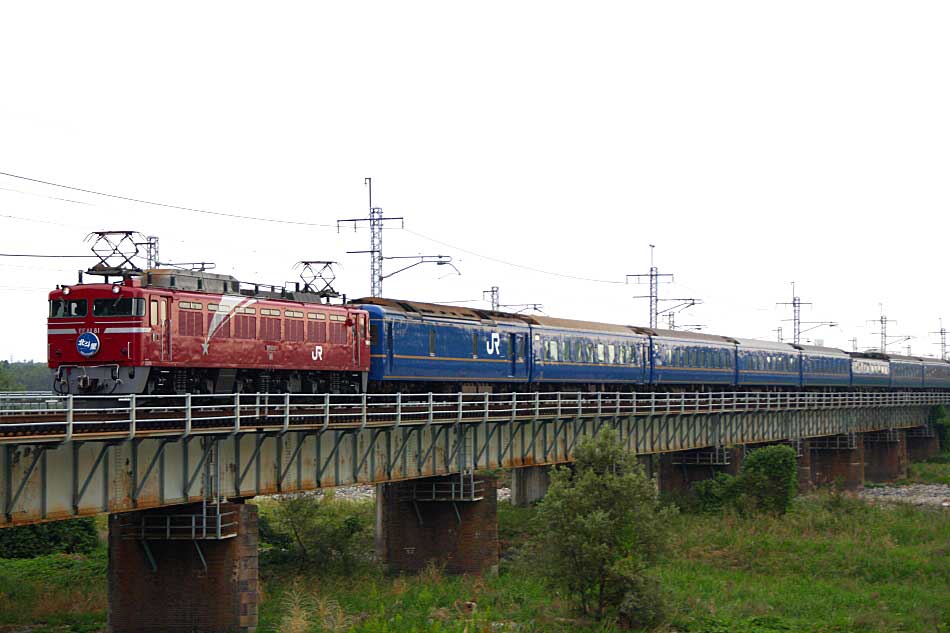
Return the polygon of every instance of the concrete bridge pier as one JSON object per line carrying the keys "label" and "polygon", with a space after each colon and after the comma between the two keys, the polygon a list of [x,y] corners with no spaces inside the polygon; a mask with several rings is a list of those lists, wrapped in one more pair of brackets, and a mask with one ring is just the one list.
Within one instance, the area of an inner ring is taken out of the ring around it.
{"label": "concrete bridge pier", "polygon": [[511,474],[512,479],[511,486],[511,502],[514,507],[527,507],[543,498],[550,484],[550,466],[529,466],[512,469]]}
{"label": "concrete bridge pier", "polygon": [[376,553],[391,573],[418,572],[431,563],[441,566],[448,574],[485,573],[498,565],[499,555],[497,524],[497,486],[494,478],[478,477],[466,474],[378,484],[376,491]]}
{"label": "concrete bridge pier", "polygon": [[859,489],[863,485],[865,464],[864,459],[864,443],[860,433],[845,433],[847,434],[809,438],[812,482],[816,485],[840,485],[849,490]]}
{"label": "concrete bridge pier", "polygon": [[[218,515],[217,506],[198,503],[180,506],[111,515],[109,519],[109,559],[108,578],[109,600],[109,630],[113,633],[151,632],[168,633],[200,631],[204,633],[247,633],[256,630],[258,597],[258,538],[257,507],[241,503],[224,503]],[[219,539],[217,517],[221,517],[222,530]]]}
{"label": "concrete bridge pier", "polygon": [[907,453],[909,461],[922,461],[940,454],[940,445],[939,440],[933,428],[929,427],[919,427],[908,430],[906,434],[907,448]]}
{"label": "concrete bridge pier", "polygon": [[908,461],[905,431],[901,430],[885,430],[862,434],[864,448],[865,470],[865,479],[874,482],[887,482],[896,480],[906,476]]}
{"label": "concrete bridge pier", "polygon": [[813,478],[812,457],[811,442],[807,439],[801,439],[792,446],[797,449],[798,479],[799,490],[804,491],[813,488]]}

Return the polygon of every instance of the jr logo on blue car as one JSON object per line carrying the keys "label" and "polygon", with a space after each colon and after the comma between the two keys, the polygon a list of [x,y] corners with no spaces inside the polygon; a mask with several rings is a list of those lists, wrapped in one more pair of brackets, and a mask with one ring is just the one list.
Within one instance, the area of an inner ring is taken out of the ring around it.
{"label": "jr logo on blue car", "polygon": [[89,357],[93,356],[99,351],[100,341],[97,335],[91,332],[86,332],[79,336],[76,342],[77,351],[84,357]]}

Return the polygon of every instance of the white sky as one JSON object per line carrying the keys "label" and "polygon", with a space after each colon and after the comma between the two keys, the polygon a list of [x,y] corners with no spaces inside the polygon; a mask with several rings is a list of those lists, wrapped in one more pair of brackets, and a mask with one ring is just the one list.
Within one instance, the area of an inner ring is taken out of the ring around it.
{"label": "white sky", "polygon": [[[950,300],[942,287],[946,256],[950,127],[950,6],[945,2],[756,2],[210,3],[6,3],[0,17],[0,171],[89,189],[217,211],[336,225],[335,219],[366,215],[365,176],[374,178],[374,203],[390,215],[406,216],[406,230],[385,231],[384,255],[451,254],[462,276],[443,267],[420,266],[384,282],[385,296],[434,301],[481,299],[482,290],[498,284],[503,303],[540,302],[549,315],[636,324],[648,321],[642,287],[577,281],[495,263],[481,255],[559,273],[622,282],[625,274],[647,272],[652,242],[660,271],[677,275],[661,296],[702,298],[705,303],[678,316],[678,322],[705,324],[706,332],[771,339],[790,311],[774,304],[791,299],[790,281],[797,280],[805,320],[836,320],[842,327],[806,334],[847,349],[854,335],[862,348],[877,345],[879,301],[893,320],[888,332],[911,335],[914,354],[937,354],[938,317],[950,317]],[[368,233],[224,219],[121,202],[0,177],[0,252],[85,254],[89,229],[132,229],[160,236],[163,259],[217,261],[217,271],[268,283],[296,279],[291,265],[301,259],[340,260],[337,288],[352,297],[369,294],[369,256],[344,253],[368,248]],[[0,260],[1,357],[45,359],[45,292],[57,283],[73,283],[78,260]]]}

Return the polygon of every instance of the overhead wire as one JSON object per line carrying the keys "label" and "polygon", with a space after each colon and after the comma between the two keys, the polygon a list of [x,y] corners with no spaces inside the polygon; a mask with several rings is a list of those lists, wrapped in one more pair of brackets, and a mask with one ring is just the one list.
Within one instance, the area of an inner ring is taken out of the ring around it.
{"label": "overhead wire", "polygon": [[408,229],[403,229],[405,232],[440,245],[457,250],[464,253],[490,261],[512,267],[550,276],[589,282],[616,285],[626,285],[626,281],[612,280],[607,280],[556,272],[516,263],[489,256],[454,245]]}
{"label": "overhead wire", "polygon": [[0,171],[0,175],[21,180],[65,189],[129,202],[214,216],[290,225],[332,228],[337,225],[275,218],[270,218],[223,212],[184,206],[119,195],[42,180]]}
{"label": "overhead wire", "polygon": [[[337,225],[276,218],[272,218],[223,212],[158,202],[67,185],[6,172],[0,172],[2,176],[54,187],[136,203],[215,216],[291,225],[331,228]],[[442,245],[476,257],[504,265],[550,276],[581,281],[614,285],[626,285],[624,281],[608,280],[551,271],[516,263],[469,250],[408,229],[402,229],[411,234],[434,243]]]}

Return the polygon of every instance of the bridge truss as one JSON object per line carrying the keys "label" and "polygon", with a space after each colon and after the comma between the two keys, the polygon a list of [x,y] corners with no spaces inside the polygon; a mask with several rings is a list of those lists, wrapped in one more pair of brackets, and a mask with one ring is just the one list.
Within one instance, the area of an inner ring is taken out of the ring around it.
{"label": "bridge truss", "polygon": [[199,501],[218,503],[221,499],[303,491],[356,483],[377,483],[451,474],[466,475],[478,469],[569,463],[580,440],[613,427],[628,450],[639,455],[696,449],[719,449],[734,445],[853,435],[860,432],[928,428],[934,406],[950,403],[950,392],[808,392],[584,393],[328,395],[240,394],[217,396],[133,396],[124,398],[2,394],[0,406],[0,526],[157,507]]}

